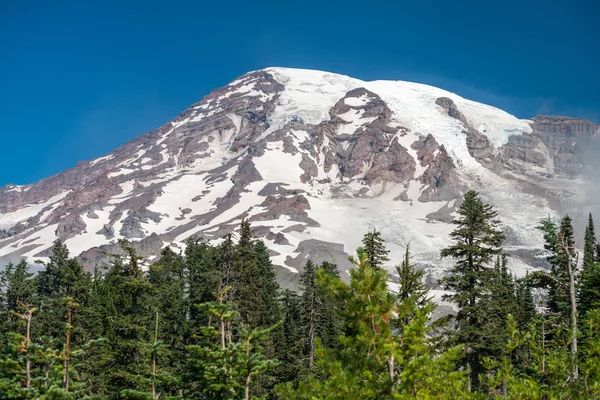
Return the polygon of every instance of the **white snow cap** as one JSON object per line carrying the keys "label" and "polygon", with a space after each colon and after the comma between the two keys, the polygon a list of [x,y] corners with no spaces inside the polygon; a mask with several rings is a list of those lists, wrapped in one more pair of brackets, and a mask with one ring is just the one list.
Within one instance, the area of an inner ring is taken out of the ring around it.
{"label": "white snow cap", "polygon": [[317,124],[328,119],[331,107],[350,90],[362,87],[376,94],[387,103],[393,114],[393,119],[399,124],[423,135],[432,134],[440,144],[444,145],[447,151],[465,167],[479,168],[478,163],[469,154],[466,144],[466,135],[461,122],[447,115],[446,111],[435,103],[439,97],[451,98],[469,123],[487,137],[496,149],[506,144],[510,136],[533,132],[529,121],[519,119],[497,108],[469,100],[442,89],[423,84],[401,81],[374,81],[368,82],[342,75],[314,70],[272,67],[263,69],[286,87],[279,99],[278,107],[272,117],[274,126],[282,125],[288,116],[295,115],[301,118],[305,123]]}

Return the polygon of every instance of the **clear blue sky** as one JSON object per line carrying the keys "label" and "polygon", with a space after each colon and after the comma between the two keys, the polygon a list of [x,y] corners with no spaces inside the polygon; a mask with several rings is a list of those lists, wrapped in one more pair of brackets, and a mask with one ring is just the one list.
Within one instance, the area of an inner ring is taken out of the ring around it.
{"label": "clear blue sky", "polygon": [[522,118],[542,113],[565,114],[600,121],[600,3],[596,0],[488,0],[338,1],[334,0],[154,1],[60,1],[0,0],[0,126],[2,163],[0,185],[30,183],[106,153],[134,137],[161,125],[214,88],[219,87],[248,71],[270,66],[283,66],[326,70],[364,79],[401,79],[437,85],[471,99],[498,106]]}

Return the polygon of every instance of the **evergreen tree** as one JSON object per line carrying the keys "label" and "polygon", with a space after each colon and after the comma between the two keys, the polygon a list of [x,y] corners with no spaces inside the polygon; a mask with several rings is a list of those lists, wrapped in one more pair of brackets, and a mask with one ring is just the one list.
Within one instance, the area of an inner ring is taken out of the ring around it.
{"label": "evergreen tree", "polygon": [[102,378],[106,385],[105,394],[112,398],[118,398],[122,390],[138,388],[138,372],[143,369],[146,360],[143,343],[150,341],[150,327],[152,323],[152,313],[150,306],[149,298],[152,293],[152,286],[144,276],[140,265],[141,257],[137,255],[134,247],[124,240],[120,240],[119,244],[125,255],[115,254],[113,262],[102,283],[104,295],[101,299],[102,315],[105,330],[103,336],[109,341],[110,350],[106,357],[104,369],[98,372],[106,375]]}
{"label": "evergreen tree", "polygon": [[382,268],[385,263],[389,260],[388,256],[389,252],[386,248],[385,244],[380,232],[374,229],[365,234],[362,240],[364,250],[367,255],[367,259],[372,268]]}
{"label": "evergreen tree", "polygon": [[[336,349],[339,345],[339,338],[344,327],[344,321],[340,314],[340,304],[337,298],[323,285],[319,285],[319,281],[317,279],[317,291],[319,299],[320,309],[317,315],[317,327],[316,332],[322,346],[326,349]],[[322,262],[317,270],[317,274],[321,273],[330,278],[335,279],[339,279],[340,275],[336,264],[326,262]]]}
{"label": "evergreen tree", "polygon": [[518,327],[521,331],[526,331],[537,314],[529,276],[521,279],[517,279],[515,282],[515,291],[517,306],[517,312],[514,319],[517,321]]}
{"label": "evergreen tree", "polygon": [[313,368],[316,348],[317,328],[319,317],[319,312],[321,308],[321,299],[318,292],[318,288],[316,282],[316,275],[317,269],[314,263],[310,260],[308,260],[300,277],[299,286],[302,294],[300,302],[301,310],[302,336],[303,338],[304,352],[307,356],[307,367],[309,371]]}
{"label": "evergreen tree", "polygon": [[596,239],[592,215],[590,214],[588,224],[585,231],[584,248],[583,268],[582,268],[578,291],[578,300],[580,315],[585,318],[586,314],[591,310],[600,308],[600,261],[597,257],[596,251],[599,248]]}
{"label": "evergreen tree", "polygon": [[53,340],[61,340],[65,337],[66,329],[64,322],[65,308],[65,298],[78,305],[72,316],[74,329],[71,333],[73,344],[82,345],[92,338],[88,335],[85,323],[87,310],[88,298],[91,285],[91,276],[76,259],[70,257],[67,246],[61,241],[57,240],[52,247],[52,251],[48,262],[37,261],[45,267],[37,276],[37,289],[39,312],[35,329],[38,337],[46,336]]}
{"label": "evergreen tree", "polygon": [[588,220],[588,224],[586,227],[584,239],[584,245],[583,268],[584,270],[595,263],[596,249],[597,243],[596,239],[594,223],[592,214],[590,212]]}
{"label": "evergreen tree", "polygon": [[225,300],[225,294],[230,289],[226,288],[219,293],[218,301],[201,305],[211,317],[208,326],[203,330],[207,341],[202,344],[187,347],[191,354],[188,367],[188,381],[190,385],[186,398],[195,399],[238,399],[242,398],[249,400],[252,383],[262,374],[272,370],[277,366],[277,362],[266,358],[263,354],[261,344],[267,336],[277,325],[265,329],[248,331],[243,328],[239,331],[240,340],[236,342],[230,330],[237,314]]}
{"label": "evergreen tree", "polygon": [[456,318],[456,330],[454,338],[456,343],[464,345],[465,361],[470,370],[470,382],[473,388],[478,388],[478,377],[482,370],[481,362],[485,345],[482,341],[481,329],[485,323],[479,304],[488,289],[489,271],[489,264],[493,261],[494,257],[502,252],[501,246],[504,236],[498,227],[501,223],[497,218],[497,213],[491,206],[484,203],[476,191],[470,191],[465,194],[463,201],[458,210],[459,218],[452,222],[457,226],[450,235],[455,243],[441,251],[441,257],[453,257],[456,261],[454,266],[441,281],[445,290],[451,290],[454,294],[445,296],[446,299],[456,303],[459,309]]}
{"label": "evergreen tree", "polygon": [[317,275],[319,271],[332,278],[339,278],[339,272],[334,264],[325,262],[318,267],[309,259],[300,275],[299,284],[301,292],[300,298],[301,318],[301,341],[303,345],[304,365],[308,371],[313,370],[317,338],[325,348],[335,348],[338,344],[342,326],[342,322],[338,313],[338,304],[335,298],[331,296],[327,289],[317,284]]}
{"label": "evergreen tree", "polygon": [[23,260],[17,264],[9,263],[0,273],[0,299],[1,305],[0,314],[1,318],[0,331],[4,333],[9,332],[18,332],[18,321],[13,312],[19,309],[21,303],[32,305],[37,303],[37,281],[33,278],[34,274],[30,272],[26,261]]}
{"label": "evergreen tree", "polygon": [[431,301],[428,296],[428,292],[423,281],[424,272],[421,270],[416,270],[415,265],[411,263],[410,245],[407,245],[403,259],[400,265],[395,268],[399,279],[399,286],[397,296],[397,300],[400,306],[400,314],[393,324],[396,329],[402,329],[403,326],[407,326],[414,315],[413,305],[422,309],[431,305]]}
{"label": "evergreen tree", "polygon": [[264,327],[268,326],[267,322],[270,318],[266,302],[264,297],[260,295],[263,291],[262,285],[264,282],[261,267],[255,250],[255,242],[249,222],[245,220],[241,222],[240,236],[234,252],[233,275],[231,297],[233,301],[233,306],[238,312],[244,328],[257,327]]}
{"label": "evergreen tree", "polygon": [[576,272],[578,256],[576,248],[571,218],[567,215],[561,221],[560,228],[556,230],[556,226],[549,218],[543,221],[539,229],[544,232],[545,248],[551,253],[547,258],[551,265],[551,271],[549,275],[542,272],[537,272],[538,281],[542,282],[548,289],[548,304],[551,311],[558,315],[563,325],[568,328],[570,341],[571,363],[573,367],[572,374],[574,380],[578,374],[577,362],[578,333],[577,300],[576,302],[577,291]]}
{"label": "evergreen tree", "polygon": [[304,356],[301,325],[302,313],[300,298],[296,292],[288,289],[282,291],[281,300],[283,319],[282,329],[283,331],[283,345],[279,360],[281,364],[278,370],[279,378],[280,382],[291,382],[295,385],[306,376],[307,372],[303,362],[303,356]]}
{"label": "evergreen tree", "polygon": [[351,270],[350,284],[329,276],[322,271],[318,272],[320,284],[329,288],[343,305],[342,310],[350,329],[341,337],[340,350],[325,350],[317,341],[316,374],[299,383],[297,388],[290,384],[280,386],[278,393],[281,399],[383,399],[420,397],[441,399],[460,398],[464,384],[461,373],[454,372],[452,358],[457,352],[433,355],[426,344],[427,320],[425,313],[414,319],[410,328],[404,329],[405,334],[402,339],[395,336],[390,323],[396,310],[395,298],[390,294],[386,284],[387,274],[383,270],[370,268],[364,250],[359,249],[356,257],[350,257],[357,267]]}
{"label": "evergreen tree", "polygon": [[166,248],[162,251],[160,259],[150,267],[147,278],[153,288],[153,295],[150,299],[152,308],[155,312],[155,318],[159,326],[154,329],[160,333],[162,339],[158,341],[158,335],[155,331],[153,344],[148,347],[154,363],[160,362],[162,374],[161,391],[164,395],[175,395],[180,388],[175,379],[170,379],[171,386],[165,377],[181,375],[184,369],[187,352],[185,346],[190,330],[188,322],[188,314],[189,306],[186,294],[187,277],[184,260],[182,256],[173,252],[170,248]]}
{"label": "evergreen tree", "polygon": [[184,344],[192,344],[199,335],[202,328],[206,323],[208,316],[195,306],[215,300],[215,294],[218,290],[222,289],[222,285],[219,281],[218,272],[222,264],[215,253],[220,253],[201,240],[190,238],[186,243],[184,262],[184,271],[186,271],[187,299],[187,303],[189,318],[189,334]]}
{"label": "evergreen tree", "polygon": [[509,339],[509,335],[507,323],[507,315],[517,315],[519,310],[515,290],[515,282],[508,270],[507,255],[503,254],[497,256],[496,264],[492,270],[487,271],[489,276],[485,281],[486,289],[479,303],[481,316],[477,319],[482,323],[479,327],[480,343],[480,352],[483,357],[501,357],[506,349],[506,343]]}

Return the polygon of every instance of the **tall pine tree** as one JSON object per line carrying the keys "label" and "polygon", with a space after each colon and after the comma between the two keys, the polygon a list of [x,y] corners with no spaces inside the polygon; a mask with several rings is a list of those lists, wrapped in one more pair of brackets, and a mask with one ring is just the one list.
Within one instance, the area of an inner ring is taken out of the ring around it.
{"label": "tall pine tree", "polygon": [[362,240],[364,250],[368,261],[372,268],[382,268],[385,263],[389,260],[388,256],[389,252],[386,247],[383,239],[380,232],[374,229],[365,234]]}
{"label": "tall pine tree", "polygon": [[470,370],[470,380],[472,388],[477,388],[479,384],[479,374],[483,372],[482,361],[485,345],[482,341],[481,328],[485,323],[479,305],[488,290],[489,268],[495,257],[502,252],[501,246],[505,236],[499,228],[500,222],[497,218],[497,212],[489,205],[484,203],[476,191],[470,191],[465,194],[463,201],[458,210],[459,218],[452,222],[457,226],[450,235],[455,243],[441,251],[441,257],[450,257],[456,260],[455,265],[441,281],[444,289],[454,292],[444,298],[456,303],[459,309],[456,318],[455,342],[464,346],[464,361]]}

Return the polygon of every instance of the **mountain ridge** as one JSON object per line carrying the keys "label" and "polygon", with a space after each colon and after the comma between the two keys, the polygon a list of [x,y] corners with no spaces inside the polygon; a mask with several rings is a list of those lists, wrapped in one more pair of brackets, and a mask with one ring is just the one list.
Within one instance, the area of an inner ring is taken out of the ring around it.
{"label": "mountain ridge", "polygon": [[[137,241],[142,254],[151,259],[166,244],[183,248],[185,238],[196,235],[215,241],[247,217],[253,224],[256,234],[267,243],[283,275],[300,270],[307,255],[345,265],[345,253],[351,253],[367,228],[378,227],[396,253],[411,240],[417,261],[434,277],[445,269],[435,253],[443,245],[455,205],[466,188],[482,189],[482,195],[495,206],[505,206],[510,249],[517,272],[540,266],[532,249],[541,241],[532,227],[521,227],[523,222],[559,212],[562,207],[574,203],[585,188],[580,181],[586,166],[580,160],[581,143],[600,138],[600,127],[586,120],[546,115],[522,121],[497,108],[467,100],[455,94],[426,85],[400,81],[363,81],[327,72],[281,68],[268,68],[248,73],[205,96],[159,128],[131,140],[110,153],[29,185],[0,187],[0,262],[25,257],[31,260],[45,256],[51,242],[60,237],[91,268],[102,260],[101,254],[121,238]],[[356,216],[357,229],[352,238],[341,222],[346,212]],[[514,200],[525,204],[519,208],[511,205]]]}

